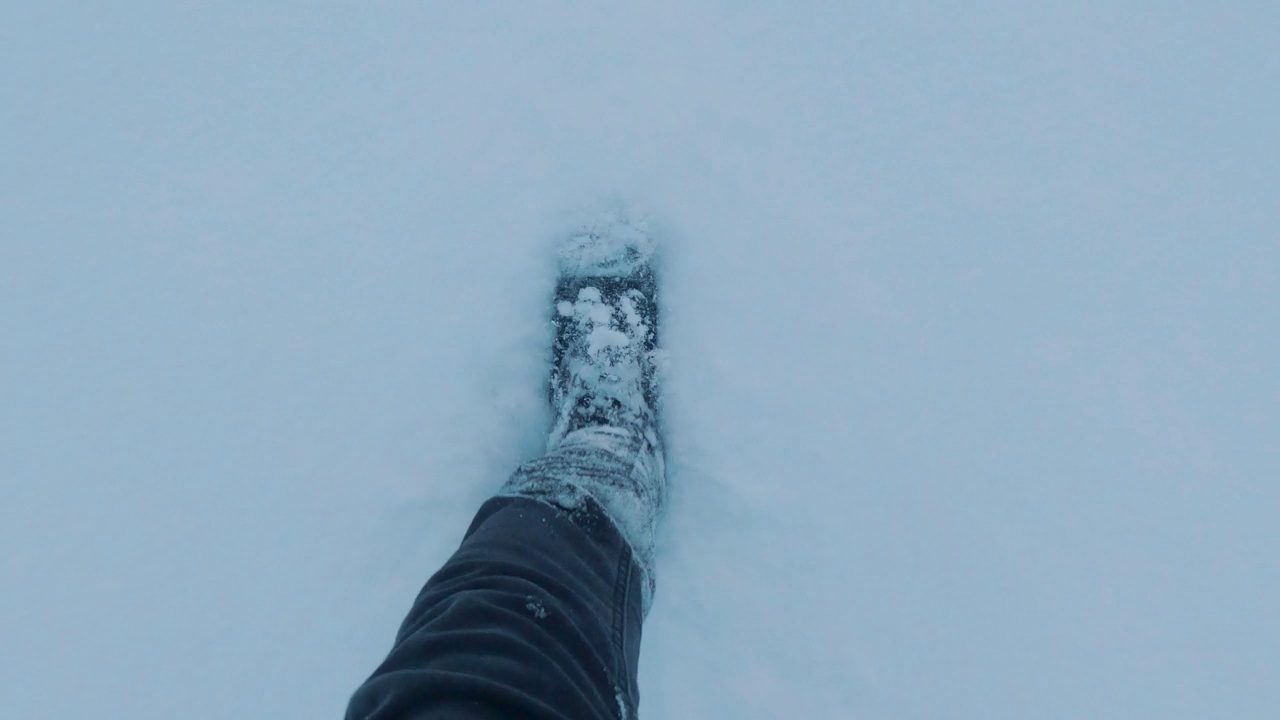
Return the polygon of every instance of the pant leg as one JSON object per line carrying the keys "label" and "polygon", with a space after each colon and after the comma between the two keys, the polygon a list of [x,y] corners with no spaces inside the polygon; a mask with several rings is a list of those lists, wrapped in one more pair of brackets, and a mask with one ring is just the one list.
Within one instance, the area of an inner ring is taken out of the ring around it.
{"label": "pant leg", "polygon": [[529,497],[496,497],[483,505],[454,556],[426,584],[401,627],[390,655],[350,700],[348,720],[436,719],[443,718],[569,720],[634,718],[638,699],[636,678],[642,618],[642,593],[646,580],[628,544],[595,500],[588,498],[570,511]]}

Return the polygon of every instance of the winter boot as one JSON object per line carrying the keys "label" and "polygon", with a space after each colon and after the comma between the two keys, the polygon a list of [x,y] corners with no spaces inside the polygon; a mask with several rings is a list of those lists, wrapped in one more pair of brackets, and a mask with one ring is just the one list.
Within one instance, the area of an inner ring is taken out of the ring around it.
{"label": "winter boot", "polygon": [[572,512],[585,508],[589,497],[626,538],[645,577],[643,606],[647,613],[652,597],[654,532],[666,500],[665,460],[658,419],[655,361],[658,336],[657,281],[651,264],[652,244],[641,227],[613,217],[579,231],[561,246],[559,274],[551,318],[555,331],[548,393],[554,416],[545,456],[520,467],[503,488],[503,494],[535,497]]}

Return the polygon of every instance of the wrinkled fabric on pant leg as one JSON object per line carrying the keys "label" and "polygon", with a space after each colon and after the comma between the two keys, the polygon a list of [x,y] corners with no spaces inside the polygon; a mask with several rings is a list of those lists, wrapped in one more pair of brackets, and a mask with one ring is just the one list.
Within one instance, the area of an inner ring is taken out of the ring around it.
{"label": "wrinkled fabric on pant leg", "polygon": [[634,718],[638,701],[636,677],[643,614],[642,595],[648,582],[628,543],[597,502],[588,495],[568,510],[538,497],[496,497],[482,506],[457,552],[425,585],[400,629],[390,655],[350,700],[347,718],[376,720],[449,718],[565,720]]}
{"label": "wrinkled fabric on pant leg", "polygon": [[557,437],[545,456],[518,467],[498,494],[481,508],[458,551],[426,584],[405,621],[388,658],[352,698],[348,718],[572,718],[634,718],[638,699],[636,679],[641,627],[653,593],[653,536],[665,499],[665,475],[660,440],[654,431],[592,426]]}

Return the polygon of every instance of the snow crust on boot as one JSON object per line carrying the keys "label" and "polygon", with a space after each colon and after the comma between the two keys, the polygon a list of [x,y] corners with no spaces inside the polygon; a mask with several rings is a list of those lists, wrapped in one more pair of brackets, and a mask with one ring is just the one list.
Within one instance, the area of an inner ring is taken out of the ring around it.
{"label": "snow crust on boot", "polygon": [[656,426],[653,354],[656,348],[655,309],[651,300],[639,286],[587,281],[579,286],[573,299],[560,299],[556,306],[557,341],[553,354],[550,391],[552,407],[556,409],[556,419],[548,440],[548,449],[554,449],[568,433],[583,427],[603,425],[643,431]]}

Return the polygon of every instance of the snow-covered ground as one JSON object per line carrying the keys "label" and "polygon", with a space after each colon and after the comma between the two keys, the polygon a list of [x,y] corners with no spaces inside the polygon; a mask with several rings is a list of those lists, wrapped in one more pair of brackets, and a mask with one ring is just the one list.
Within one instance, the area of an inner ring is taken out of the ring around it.
{"label": "snow-covered ground", "polygon": [[1277,143],[1280,11],[1275,3],[703,2],[584,3],[518,3],[26,3],[0,13],[0,702],[7,717],[333,717],[382,655],[421,581],[450,554],[478,504],[545,441],[543,383],[552,241],[600,203],[633,202],[661,226],[665,272],[666,414],[674,503],[659,545],[658,592],[641,651],[642,715],[651,718],[1265,718],[1280,705],[1280,292],[1280,147]]}

